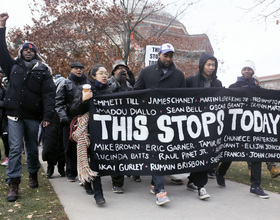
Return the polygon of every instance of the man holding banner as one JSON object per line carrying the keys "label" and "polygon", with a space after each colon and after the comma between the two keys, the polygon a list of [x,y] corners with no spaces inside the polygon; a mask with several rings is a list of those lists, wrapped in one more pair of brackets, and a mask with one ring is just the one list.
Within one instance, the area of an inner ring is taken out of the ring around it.
{"label": "man holding banner", "polygon": [[[183,72],[176,68],[173,62],[173,56],[175,51],[173,46],[169,43],[165,43],[160,47],[158,55],[160,56],[156,64],[148,66],[142,69],[136,82],[134,88],[136,90],[162,88],[181,88],[185,87],[184,80],[184,76]],[[152,186],[151,193],[156,194],[156,204],[161,205],[168,203],[170,201],[164,188],[164,175],[152,175]]]}
{"label": "man holding banner", "polygon": [[[197,74],[193,76],[186,78],[186,87],[201,87],[205,88],[212,87],[222,87],[222,85],[221,81],[217,79],[217,75],[216,75],[218,67],[218,63],[216,58],[212,55],[211,54],[203,53],[200,58],[199,63],[199,70]],[[211,197],[210,196],[204,187],[207,183],[208,179],[207,172],[208,174],[208,170],[202,170],[204,171],[195,172],[191,172],[190,176],[188,177],[189,179],[187,186],[188,189],[197,192],[198,190],[198,195],[201,200],[202,200],[206,199]]]}
{"label": "man holding banner", "polygon": [[[255,72],[255,66],[253,62],[248,60],[243,63],[241,71],[242,76],[237,78],[237,82],[236,82],[228,87],[231,88],[238,88],[242,87],[253,88],[260,88],[253,76]],[[261,180],[261,162],[252,162],[251,165],[251,174],[250,181],[251,183],[250,194],[257,196],[261,198],[265,199],[269,198],[269,195],[265,193],[261,187],[260,188]],[[218,185],[222,187],[225,187],[225,183],[224,176],[229,167],[231,163],[232,162],[222,162],[218,169],[217,174],[216,176]]]}

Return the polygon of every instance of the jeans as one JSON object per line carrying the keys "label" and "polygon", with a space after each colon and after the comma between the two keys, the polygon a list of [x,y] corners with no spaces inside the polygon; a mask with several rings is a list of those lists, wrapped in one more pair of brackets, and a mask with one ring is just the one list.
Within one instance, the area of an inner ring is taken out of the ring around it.
{"label": "jeans", "polygon": [[22,169],[21,157],[23,146],[23,140],[25,143],[27,154],[27,168],[29,173],[35,173],[39,171],[40,165],[38,151],[38,133],[40,121],[29,119],[19,119],[15,121],[8,119],[8,127],[9,137],[8,135],[10,149],[7,170],[6,168],[6,173],[8,177],[6,179],[8,183],[11,178],[20,178],[20,176]]}
{"label": "jeans", "polygon": [[163,176],[156,175],[152,175],[152,179],[151,184],[152,186],[153,184],[154,188],[156,194],[160,192],[162,190],[164,190],[164,176],[162,175]]}
{"label": "jeans", "polygon": [[252,188],[253,187],[259,187],[261,183],[261,162],[252,162],[251,165],[251,176],[250,180]]}

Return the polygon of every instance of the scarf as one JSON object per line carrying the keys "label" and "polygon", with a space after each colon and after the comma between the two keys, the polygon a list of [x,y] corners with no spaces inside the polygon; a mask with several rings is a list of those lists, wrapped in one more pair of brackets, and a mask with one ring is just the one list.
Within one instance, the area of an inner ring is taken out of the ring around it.
{"label": "scarf", "polygon": [[83,184],[86,182],[89,182],[95,178],[98,174],[98,172],[92,170],[89,166],[87,151],[88,146],[89,148],[90,142],[88,130],[89,112],[88,112],[83,115],[78,117],[77,122],[78,122],[76,126],[77,126],[76,130],[72,133],[72,137],[77,143],[77,163],[78,177],[79,181]]}
{"label": "scarf", "polygon": [[34,59],[30,61],[25,61],[22,57],[20,60],[23,65],[29,70],[32,70],[35,65],[38,61],[37,59]]}
{"label": "scarf", "polygon": [[72,81],[73,81],[79,84],[83,84],[87,83],[87,78],[85,74],[83,73],[81,77],[79,77],[75,75],[71,72],[68,78],[69,79]]}
{"label": "scarf", "polygon": [[108,87],[108,84],[107,83],[105,84],[102,83],[97,80],[94,80],[92,86],[99,90],[104,89]]}

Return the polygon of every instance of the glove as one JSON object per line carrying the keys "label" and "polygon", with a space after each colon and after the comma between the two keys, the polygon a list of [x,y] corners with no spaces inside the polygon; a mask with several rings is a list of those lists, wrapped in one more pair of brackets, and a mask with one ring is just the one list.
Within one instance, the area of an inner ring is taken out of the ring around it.
{"label": "glove", "polygon": [[64,127],[70,125],[70,123],[67,116],[63,117],[60,119],[61,126],[62,125]]}
{"label": "glove", "polygon": [[127,71],[123,70],[121,71],[120,71],[116,79],[119,83],[124,83],[127,77],[126,76],[126,72]]}
{"label": "glove", "polygon": [[133,73],[131,73],[133,72],[128,69],[127,73],[129,77],[127,80],[133,87],[135,83],[135,77]]}

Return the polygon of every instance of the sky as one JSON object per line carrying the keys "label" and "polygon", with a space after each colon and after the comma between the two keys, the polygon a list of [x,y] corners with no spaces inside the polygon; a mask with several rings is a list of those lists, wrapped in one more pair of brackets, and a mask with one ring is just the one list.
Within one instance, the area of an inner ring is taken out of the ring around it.
{"label": "sky", "polygon": [[[192,35],[199,34],[207,34],[214,50],[214,55],[219,61],[219,66],[218,77],[226,87],[235,82],[238,76],[241,76],[241,66],[244,61],[249,60],[255,62],[256,70],[255,74],[259,77],[271,75],[280,74],[280,26],[273,22],[259,22],[253,19],[255,14],[246,12],[243,8],[247,8],[255,2],[254,0],[200,0],[200,2],[190,7],[179,19],[186,27],[187,32]],[[9,18],[7,22],[7,27],[21,27],[27,23],[32,25],[28,3],[32,3],[32,0],[12,0],[1,2],[1,12],[9,12]]]}
{"label": "sky", "polygon": [[243,61],[250,60],[255,63],[256,69],[255,73],[258,77],[271,75],[280,74],[280,25],[276,25],[276,22],[265,21],[256,21],[254,13],[248,13],[243,9],[255,4],[253,0],[203,0],[188,11],[184,17],[179,20],[186,26],[186,28],[189,34],[199,34],[203,33],[207,34],[214,50],[215,57],[220,61],[219,65],[223,69],[218,71],[218,78],[221,79],[224,85],[228,86],[236,81],[237,76],[241,76],[241,68]]}

